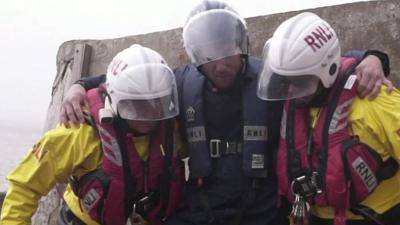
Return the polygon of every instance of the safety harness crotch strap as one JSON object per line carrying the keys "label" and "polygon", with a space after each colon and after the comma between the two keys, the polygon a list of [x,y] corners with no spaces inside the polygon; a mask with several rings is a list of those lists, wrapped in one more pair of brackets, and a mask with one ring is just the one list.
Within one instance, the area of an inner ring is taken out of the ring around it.
{"label": "safety harness crotch strap", "polygon": [[87,92],[88,105],[92,116],[92,123],[98,131],[103,146],[103,158],[102,167],[85,175],[78,180],[74,178],[72,184],[75,193],[81,200],[81,204],[93,219],[102,224],[111,225],[109,224],[124,225],[129,215],[134,214],[140,215],[153,224],[161,224],[161,220],[172,214],[180,204],[183,184],[182,162],[174,156],[173,136],[174,128],[174,120],[161,122],[157,131],[150,135],[149,156],[148,161],[143,161],[136,151],[133,133],[129,132],[126,123],[122,120],[115,117],[112,123],[99,123],[98,111],[104,106],[105,89],[101,86]]}
{"label": "safety harness crotch strap", "polygon": [[[296,196],[300,196],[305,199],[311,204],[318,206],[329,206],[335,209],[334,225],[346,225],[346,210],[356,209],[360,202],[367,198],[382,180],[392,177],[397,172],[398,166],[397,162],[392,158],[384,162],[378,153],[364,143],[360,142],[356,136],[350,134],[350,125],[348,119],[352,102],[356,95],[356,77],[352,73],[356,65],[354,58],[342,58],[340,71],[337,79],[328,96],[328,105],[320,107],[317,121],[311,123],[309,107],[296,107],[295,100],[288,101],[285,106],[281,134],[280,149],[278,153],[278,165],[279,193],[293,202]],[[379,224],[379,220],[374,215],[363,215],[368,220],[372,220]]]}

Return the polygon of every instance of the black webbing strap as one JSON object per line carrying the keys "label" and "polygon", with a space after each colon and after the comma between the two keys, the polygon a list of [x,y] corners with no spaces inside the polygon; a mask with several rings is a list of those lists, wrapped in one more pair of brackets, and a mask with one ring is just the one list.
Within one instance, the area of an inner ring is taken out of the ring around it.
{"label": "black webbing strap", "polygon": [[126,127],[124,125],[122,120],[116,117],[113,121],[113,126],[115,130],[118,144],[119,146],[120,151],[122,160],[122,164],[124,172],[125,186],[125,217],[128,218],[128,217],[131,213],[133,209],[132,206],[134,202],[134,198],[136,191],[136,186],[134,178],[131,173],[129,158],[128,152],[126,148],[126,143],[125,138],[124,131],[126,131]]}
{"label": "black webbing strap", "polygon": [[[352,213],[363,216],[365,219],[356,220],[354,219],[347,219],[347,225],[400,225],[399,214],[400,216],[400,203],[385,212],[381,214],[379,214],[372,209],[368,207],[360,205],[351,209]],[[312,216],[311,224],[326,225],[334,225],[333,219],[326,219]]]}
{"label": "black webbing strap", "polygon": [[383,213],[381,214],[378,213],[371,208],[363,205],[357,205],[356,207],[352,207],[351,210],[353,213],[358,214],[364,217],[366,222],[367,220],[370,224],[377,225],[400,225],[400,221],[399,217],[400,213],[400,204],[397,204]]}
{"label": "black webbing strap", "polygon": [[301,163],[301,159],[300,154],[296,149],[295,142],[295,118],[296,104],[295,100],[290,100],[287,115],[286,135],[287,147],[287,160],[289,171],[289,176],[290,180],[293,180],[303,174]]}
{"label": "black webbing strap", "polygon": [[399,169],[399,165],[397,161],[392,157],[391,157],[388,159],[378,168],[376,176],[378,180],[379,181],[380,181],[391,178],[392,177],[396,174]]}
{"label": "black webbing strap", "polygon": [[373,224],[380,225],[385,225],[379,218],[379,214],[377,213],[372,209],[368,207],[360,205],[357,206],[352,208],[350,210],[356,214],[362,215],[366,220],[373,223]]}
{"label": "black webbing strap", "polygon": [[[322,139],[322,149],[319,159],[320,157],[320,163],[319,172],[324,179],[326,175],[327,168],[329,145],[329,128],[333,115],[335,111],[340,97],[344,88],[345,84],[346,84],[348,79],[353,72],[357,64],[353,64],[355,65],[350,65],[342,77],[337,77],[337,79],[340,79],[339,83],[333,91],[334,95],[329,101],[330,102],[328,106],[327,113],[325,118]],[[323,188],[324,190],[325,188],[325,182],[322,182]]]}
{"label": "black webbing strap", "polygon": [[166,212],[169,202],[169,196],[170,192],[171,180],[176,179],[176,175],[173,167],[172,162],[174,150],[174,133],[175,129],[174,124],[174,119],[166,120],[165,133],[165,152],[164,169],[159,181],[159,191],[161,203],[160,216],[164,220],[166,216]]}

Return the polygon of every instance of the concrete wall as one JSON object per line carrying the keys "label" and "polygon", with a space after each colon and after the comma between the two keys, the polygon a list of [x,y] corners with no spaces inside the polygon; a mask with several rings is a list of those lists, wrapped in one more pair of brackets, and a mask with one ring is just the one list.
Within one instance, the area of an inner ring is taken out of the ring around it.
{"label": "concrete wall", "polygon": [[[381,1],[363,2],[305,10],[315,12],[332,25],[338,33],[343,49],[378,49],[383,50],[389,54],[394,62],[399,60],[400,53],[395,50],[400,50],[400,2],[395,0]],[[79,43],[87,43],[93,47],[91,64],[89,70],[89,75],[104,73],[106,67],[112,58],[116,53],[134,43],[138,43],[156,50],[162,54],[173,68],[174,67],[187,63],[188,59],[185,54],[182,46],[181,33],[182,29],[175,29],[165,31],[152,33],[143,35],[129,36],[121,38],[105,40],[74,40],[63,43],[59,50],[57,57],[57,63],[60,67],[65,60],[71,59],[73,55],[74,47]],[[301,11],[292,12],[263,16],[259,16],[245,19],[248,24],[252,55],[260,56],[263,45],[280,23],[286,19],[300,12]],[[400,66],[393,64],[394,70],[398,71]]]}
{"label": "concrete wall", "polygon": [[[336,30],[340,38],[343,51],[351,49],[379,49],[389,54],[391,60],[392,74],[390,78],[396,86],[400,87],[400,1],[396,0],[362,2],[305,10],[316,13],[329,22]],[[172,68],[185,64],[189,62],[182,45],[181,28],[165,31],[105,40],[73,40],[63,43],[60,47],[57,56],[57,74],[53,87],[53,98],[49,109],[46,129],[54,127],[57,121],[60,103],[65,92],[71,83],[77,78],[73,76],[74,55],[78,46],[84,44],[90,45],[92,49],[88,71],[85,75],[90,76],[105,73],[108,64],[116,53],[135,43],[152,48],[162,54]],[[265,42],[281,22],[302,11],[297,11],[270,15],[245,18],[248,24],[250,43],[250,53],[254,56],[261,56],[261,52]]]}
{"label": "concrete wall", "polygon": [[[306,10],[316,13],[331,23],[339,35],[343,49],[378,49],[384,51],[390,55],[392,68],[391,78],[398,87],[400,83],[400,10],[400,1],[396,0],[363,2]],[[162,54],[173,68],[189,62],[184,52],[181,39],[181,29],[174,29],[165,31],[107,40],[76,40],[68,41],[62,44],[57,55],[57,65],[58,71],[54,83],[52,93],[53,97],[49,108],[46,129],[53,128],[58,121],[58,115],[63,97],[66,90],[77,77],[73,77],[76,61],[76,52],[80,45],[87,44],[92,47],[87,75],[94,75],[104,73],[108,64],[116,53],[134,43],[138,43],[154,49]],[[281,22],[300,12],[289,12],[278,14],[247,18],[249,30],[251,47],[251,54],[257,56],[261,55],[262,48],[265,42]],[[48,217],[59,202],[54,197],[43,201],[39,215],[35,220],[34,224],[48,224]]]}

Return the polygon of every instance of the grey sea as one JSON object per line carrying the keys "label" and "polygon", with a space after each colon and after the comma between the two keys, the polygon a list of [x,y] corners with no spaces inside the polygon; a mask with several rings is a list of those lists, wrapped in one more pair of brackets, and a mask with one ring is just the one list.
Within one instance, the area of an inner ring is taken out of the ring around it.
{"label": "grey sea", "polygon": [[18,124],[7,121],[8,122],[1,121],[0,126],[0,147],[1,145],[0,154],[1,154],[0,161],[0,192],[6,191],[8,187],[8,182],[6,181],[6,177],[20,162],[25,156],[33,145],[38,141],[42,134],[41,127],[33,127],[26,124]]}

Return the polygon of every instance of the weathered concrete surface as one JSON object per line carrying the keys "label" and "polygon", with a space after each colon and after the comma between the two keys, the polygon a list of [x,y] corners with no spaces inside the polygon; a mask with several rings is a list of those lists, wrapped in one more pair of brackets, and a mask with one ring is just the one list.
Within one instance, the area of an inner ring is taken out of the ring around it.
{"label": "weathered concrete surface", "polygon": [[[331,23],[339,35],[343,49],[371,49],[375,48],[383,50],[390,54],[393,61],[398,61],[400,52],[396,51],[400,49],[400,2],[395,0],[364,2],[319,8],[308,10],[316,13]],[[134,43],[138,43],[152,48],[161,53],[173,68],[188,62],[182,46],[181,33],[181,29],[171,30],[107,40],[76,40],[63,43],[59,50],[57,58],[57,63],[60,67],[62,62],[71,58],[73,54],[74,46],[78,43],[83,42],[93,46],[92,61],[89,71],[89,75],[104,73],[105,70],[112,57],[118,52]],[[300,11],[248,18],[246,20],[248,24],[250,36],[251,50],[252,55],[260,56],[262,48],[265,42],[280,23],[286,19],[300,12]],[[396,72],[400,69],[395,68]]]}
{"label": "weathered concrete surface", "polygon": [[[396,0],[364,2],[305,10],[316,13],[331,23],[340,37],[343,50],[354,49],[377,49],[382,50],[389,54],[392,62],[392,74],[390,78],[396,85],[400,86],[400,1]],[[181,35],[181,28],[166,31],[106,40],[74,40],[63,43],[59,50],[57,57],[57,75],[55,79],[52,92],[53,96],[52,101],[49,107],[46,129],[53,128],[57,122],[60,106],[64,93],[72,82],[71,78],[74,50],[78,44],[86,43],[92,46],[92,52],[88,75],[90,76],[104,73],[108,64],[116,53],[134,43],[138,43],[154,49],[162,54],[173,68],[188,62],[182,46]],[[300,12],[300,11],[247,18],[249,32],[251,55],[260,56],[264,43],[281,22]],[[33,224],[48,224],[48,217],[54,210],[59,202],[54,196],[58,196],[53,193],[53,197],[41,202],[42,208],[37,218]]]}
{"label": "weathered concrete surface", "polygon": [[[350,49],[377,49],[382,50],[389,54],[392,62],[392,76],[389,77],[398,87],[400,84],[400,64],[398,63],[400,59],[400,1],[396,0],[381,1],[363,2],[311,9],[306,11],[311,11],[316,13],[331,23],[340,38],[343,51]],[[72,68],[74,51],[78,44],[86,43],[92,46],[91,62],[89,66],[88,76],[101,74],[105,72],[108,64],[116,53],[132,44],[137,43],[154,49],[163,55],[172,68],[182,65],[189,62],[182,45],[181,33],[182,28],[146,34],[106,40],[74,40],[63,43],[60,47],[57,56],[57,65],[58,71],[53,88],[53,99],[51,104],[46,128],[54,127],[59,107],[63,94],[58,95],[57,93],[63,93],[67,88],[65,84],[70,83],[68,73],[72,71],[65,70],[65,67]],[[248,24],[250,43],[250,54],[256,56],[261,56],[263,45],[280,23],[286,19],[300,12],[300,11],[248,18],[246,20]],[[56,107],[58,110],[52,111],[51,107]]]}

